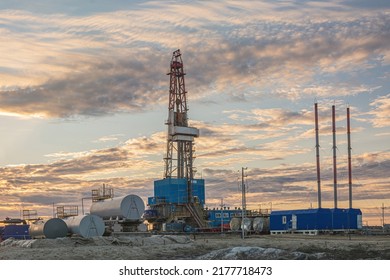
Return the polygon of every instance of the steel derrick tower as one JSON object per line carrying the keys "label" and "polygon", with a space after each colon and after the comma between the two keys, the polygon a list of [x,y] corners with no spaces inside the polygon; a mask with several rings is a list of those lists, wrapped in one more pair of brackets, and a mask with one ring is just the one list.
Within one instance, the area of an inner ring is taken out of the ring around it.
{"label": "steel derrick tower", "polygon": [[148,221],[154,230],[170,231],[173,230],[183,231],[184,224],[188,230],[192,228],[202,228],[207,227],[206,218],[206,212],[204,211],[205,195],[204,179],[194,179],[195,171],[193,166],[194,156],[194,138],[199,136],[199,129],[188,126],[187,105],[184,68],[180,50],[173,51],[173,54],[170,62],[169,79],[169,94],[168,117],[166,124],[168,128],[167,133],[167,146],[164,161],[165,166],[163,179],[154,181],[154,196],[148,198],[148,204],[150,209],[146,216]]}
{"label": "steel derrick tower", "polygon": [[199,130],[196,128],[188,126],[188,118],[187,113],[188,109],[186,96],[187,92],[185,86],[185,75],[183,61],[181,56],[180,49],[173,52],[170,64],[170,72],[166,75],[170,75],[169,101],[168,112],[168,119],[166,124],[168,125],[167,144],[167,150],[165,159],[165,169],[164,178],[186,178],[188,183],[188,202],[191,202],[191,183],[194,177],[193,156],[193,148],[194,138],[199,136]]}

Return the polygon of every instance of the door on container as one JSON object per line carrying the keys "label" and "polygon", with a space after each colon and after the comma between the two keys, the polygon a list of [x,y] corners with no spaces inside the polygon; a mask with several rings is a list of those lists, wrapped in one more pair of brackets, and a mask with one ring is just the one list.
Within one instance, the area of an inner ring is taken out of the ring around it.
{"label": "door on container", "polygon": [[297,228],[297,216],[293,214],[292,217],[292,230],[296,230]]}
{"label": "door on container", "polygon": [[362,215],[357,215],[357,229],[362,229]]}

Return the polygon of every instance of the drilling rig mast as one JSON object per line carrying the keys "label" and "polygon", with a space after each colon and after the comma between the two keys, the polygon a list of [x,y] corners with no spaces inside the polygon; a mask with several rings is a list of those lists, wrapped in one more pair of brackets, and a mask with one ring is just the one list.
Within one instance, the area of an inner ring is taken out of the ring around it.
{"label": "drilling rig mast", "polygon": [[[167,146],[167,150],[165,159],[165,169],[164,178],[168,178],[175,177],[175,171],[177,178],[186,178],[188,185],[188,202],[192,201],[191,192],[192,194],[191,183],[194,177],[193,156],[193,149],[194,137],[199,137],[199,130],[192,127],[188,127],[188,119],[187,112],[188,110],[186,96],[185,82],[184,75],[185,77],[184,67],[180,51],[179,49],[173,52],[170,64],[170,72],[166,75],[170,75],[169,103],[168,110],[168,120],[166,124],[168,125]],[[174,154],[175,150],[177,158],[174,160]],[[176,160],[176,167],[172,162]]]}
{"label": "drilling rig mast", "polygon": [[195,170],[193,165],[194,157],[194,138],[199,137],[199,129],[188,126],[188,118],[187,114],[188,110],[185,83],[185,72],[180,50],[173,51],[173,54],[170,63],[170,70],[168,74],[170,77],[169,94],[168,119],[166,123],[168,127],[167,140],[167,147],[164,159],[165,166],[163,180],[154,180],[154,196],[148,198],[148,204],[150,209],[147,215],[148,222],[157,230],[163,230],[165,226],[184,225],[199,228],[207,226],[204,208],[205,200],[205,194],[204,179],[195,179]]}

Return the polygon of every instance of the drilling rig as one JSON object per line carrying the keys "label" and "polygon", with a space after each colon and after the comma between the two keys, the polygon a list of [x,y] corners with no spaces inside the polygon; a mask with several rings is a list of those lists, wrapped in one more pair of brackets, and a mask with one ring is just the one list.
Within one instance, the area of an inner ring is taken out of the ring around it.
{"label": "drilling rig", "polygon": [[166,153],[164,159],[165,166],[163,179],[154,181],[154,196],[148,198],[148,205],[150,209],[146,211],[144,216],[153,227],[154,230],[165,230],[180,231],[186,228],[202,228],[206,227],[206,215],[203,209],[205,201],[205,194],[204,179],[194,179],[196,171],[193,164],[194,158],[194,139],[199,136],[199,129],[188,126],[188,121],[187,92],[185,86],[185,75],[184,66],[180,50],[174,51],[170,63],[169,80],[169,92],[168,119],[166,123],[168,128],[167,135],[167,144]]}

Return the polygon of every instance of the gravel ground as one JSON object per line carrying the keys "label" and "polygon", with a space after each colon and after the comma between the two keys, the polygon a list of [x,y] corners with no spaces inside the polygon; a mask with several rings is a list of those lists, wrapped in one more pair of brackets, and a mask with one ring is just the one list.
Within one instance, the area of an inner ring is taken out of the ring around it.
{"label": "gravel ground", "polygon": [[204,259],[295,259],[302,260],[306,259],[349,260],[361,259],[368,260],[390,260],[390,236],[364,236],[360,235],[342,236],[331,236],[327,235],[319,236],[285,235],[272,236],[268,235],[251,236],[243,240],[237,235],[224,234],[226,235],[214,234],[216,235],[155,235],[148,237],[102,237],[89,239],[73,237],[50,240],[51,239],[43,239],[24,241],[9,239],[0,243],[0,260],[77,260],[81,259],[88,260],[128,260],[132,259],[145,260],[156,260],[165,259],[169,260]]}

